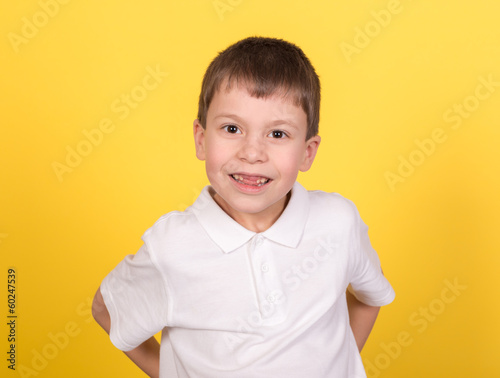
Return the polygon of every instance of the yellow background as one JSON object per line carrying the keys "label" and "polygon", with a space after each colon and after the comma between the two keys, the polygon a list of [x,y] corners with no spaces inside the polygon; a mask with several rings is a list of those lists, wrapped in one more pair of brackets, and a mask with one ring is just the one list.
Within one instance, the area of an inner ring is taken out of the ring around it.
{"label": "yellow background", "polygon": [[[5,4],[0,15],[1,84],[0,101],[0,225],[1,281],[7,281],[7,267],[16,267],[18,288],[17,372],[10,372],[3,357],[0,368],[1,376],[78,377],[138,377],[143,375],[111,343],[90,317],[90,301],[102,278],[126,255],[140,248],[142,234],[161,214],[188,206],[207,182],[203,164],[196,160],[191,136],[202,75],[216,53],[237,40],[252,35],[280,37],[298,44],[310,58],[322,80],[321,147],[312,170],[298,178],[307,188],[338,192],[357,203],[387,276],[398,294],[394,303],[384,308],[362,355],[370,377],[500,377],[499,353],[498,290],[500,188],[498,163],[500,86],[480,87],[481,100],[473,99],[481,80],[500,81],[500,2],[482,0],[461,2],[411,1],[333,1],[195,0],[126,2],[70,1],[65,4],[32,0]],[[66,165],[67,145],[74,150],[103,119],[109,118],[116,127],[69,172],[56,176],[54,162]],[[429,139],[438,128],[447,136],[429,156],[416,152],[415,139]],[[135,95],[147,97],[126,115],[112,110],[112,104],[134,91]],[[168,73],[153,91],[138,90],[150,67]],[[411,158],[419,164],[390,186],[386,172],[399,175],[400,158]],[[442,117],[465,102],[469,110],[456,129]],[[0,349],[4,357],[8,349],[6,315],[2,320]],[[442,296],[446,282],[459,284],[458,295]],[[2,314],[7,314],[6,283],[2,295]],[[33,370],[20,374],[20,365]],[[407,340],[397,345],[398,336]],[[44,353],[52,359],[41,360]]]}

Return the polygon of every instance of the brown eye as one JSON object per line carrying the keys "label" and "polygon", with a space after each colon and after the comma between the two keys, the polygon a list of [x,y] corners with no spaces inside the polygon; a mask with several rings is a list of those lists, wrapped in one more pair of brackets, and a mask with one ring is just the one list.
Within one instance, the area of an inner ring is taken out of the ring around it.
{"label": "brown eye", "polygon": [[233,134],[240,133],[240,131],[237,126],[233,125],[227,125],[223,127],[227,132]]}
{"label": "brown eye", "polygon": [[285,138],[287,136],[284,131],[278,130],[274,130],[268,135],[271,136],[273,138],[278,139]]}

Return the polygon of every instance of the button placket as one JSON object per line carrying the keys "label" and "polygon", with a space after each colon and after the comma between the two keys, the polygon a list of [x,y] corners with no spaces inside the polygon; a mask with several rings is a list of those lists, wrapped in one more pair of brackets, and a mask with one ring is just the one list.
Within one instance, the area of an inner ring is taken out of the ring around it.
{"label": "button placket", "polygon": [[266,300],[270,303],[274,303],[276,300],[275,296],[271,294],[269,294],[266,299],[268,299]]}
{"label": "button placket", "polygon": [[254,239],[251,244],[252,248],[251,259],[252,257],[252,267],[254,275],[255,283],[256,288],[259,307],[261,307],[263,302],[267,300],[267,296],[272,289],[269,284],[269,279],[266,279],[265,274],[266,268],[269,272],[269,264],[266,265],[264,261],[265,252],[263,246],[264,243],[262,235],[255,235]]}
{"label": "button placket", "polygon": [[261,235],[257,235],[255,239],[255,245],[256,247],[260,247],[263,243],[263,237]]}
{"label": "button placket", "polygon": [[282,288],[278,277],[274,269],[272,251],[271,246],[264,237],[260,235],[256,235],[251,245],[252,253],[252,264],[258,300],[259,310],[264,321],[268,325],[272,324],[282,318],[282,309],[277,308],[283,306],[279,300],[279,296]]}

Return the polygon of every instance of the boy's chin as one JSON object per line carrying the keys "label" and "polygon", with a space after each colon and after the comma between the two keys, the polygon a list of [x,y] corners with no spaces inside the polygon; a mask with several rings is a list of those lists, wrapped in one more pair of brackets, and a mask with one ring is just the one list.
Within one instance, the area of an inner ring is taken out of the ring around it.
{"label": "boy's chin", "polygon": [[252,216],[261,215],[265,216],[267,213],[270,217],[274,217],[276,213],[281,213],[284,209],[287,199],[287,195],[275,201],[266,201],[255,197],[240,199],[226,201],[217,195],[219,202],[215,197],[216,202],[221,206],[226,213],[236,213],[244,216],[245,215]]}

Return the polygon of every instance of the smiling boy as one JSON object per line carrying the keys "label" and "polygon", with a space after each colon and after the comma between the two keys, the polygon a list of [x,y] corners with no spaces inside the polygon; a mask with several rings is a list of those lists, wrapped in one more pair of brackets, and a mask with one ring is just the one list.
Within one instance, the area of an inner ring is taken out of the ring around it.
{"label": "smiling boy", "polygon": [[[306,140],[307,126],[307,117],[303,110],[288,99],[276,94],[267,98],[257,98],[249,94],[245,83],[235,83],[228,89],[216,92],[207,111],[206,129],[198,119],[193,123],[197,156],[200,160],[205,160],[207,176],[214,191],[214,199],[225,212],[237,222],[246,228],[256,232],[262,232],[269,228],[278,218],[284,209],[291,189],[296,180],[299,170],[305,171],[310,168],[321,139],[317,134]],[[227,83],[221,83],[222,88],[227,87]]]}
{"label": "smiling boy", "polygon": [[[208,67],[201,89],[198,116],[193,126],[197,158],[204,161],[209,182],[193,205],[183,212],[171,212],[160,218],[143,236],[144,246],[133,256],[127,256],[104,280],[94,299],[93,316],[110,335],[112,342],[150,376],[167,376],[167,370],[178,377],[315,377],[366,377],[359,353],[373,326],[380,306],[392,302],[395,293],[382,273],[377,255],[370,245],[366,228],[353,203],[337,194],[305,190],[296,180],[299,171],[307,171],[311,167],[320,143],[318,132],[320,92],[319,80],[310,62],[298,47],[282,40],[254,37],[240,41],[220,53]],[[161,349],[153,336],[163,329]]]}

